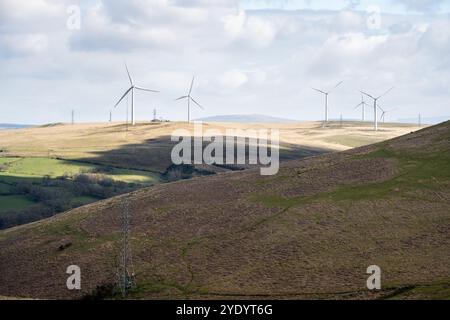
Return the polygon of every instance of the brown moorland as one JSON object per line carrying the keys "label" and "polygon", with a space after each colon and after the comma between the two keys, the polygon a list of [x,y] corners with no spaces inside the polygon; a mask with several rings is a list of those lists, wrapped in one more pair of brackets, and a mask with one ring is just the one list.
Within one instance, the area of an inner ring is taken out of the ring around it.
{"label": "brown moorland", "polygon": [[[301,299],[450,298],[450,121],[399,138],[338,153],[285,162],[276,176],[261,177],[258,170],[225,173],[155,186],[79,208],[40,222],[0,231],[0,295],[27,298],[51,298],[76,299],[92,293],[99,286],[114,283],[120,232],[120,215],[124,198],[129,198],[132,220],[132,249],[138,287],[129,296],[136,299],[223,298],[241,299],[256,298]],[[383,290],[371,294],[366,287],[366,268],[376,264],[382,268]],[[66,290],[66,267],[73,264],[80,265],[82,272],[82,291]],[[65,243],[72,244],[64,250],[58,249]]]}

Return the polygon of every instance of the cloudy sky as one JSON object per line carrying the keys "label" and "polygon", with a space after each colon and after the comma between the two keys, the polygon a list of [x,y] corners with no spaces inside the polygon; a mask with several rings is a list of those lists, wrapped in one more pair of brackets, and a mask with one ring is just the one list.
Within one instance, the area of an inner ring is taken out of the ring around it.
{"label": "cloudy sky", "polygon": [[[186,94],[192,75],[197,75],[193,96],[205,107],[205,111],[193,109],[193,118],[221,114],[244,114],[257,113],[303,120],[323,119],[323,98],[310,88],[331,89],[338,81],[345,81],[330,97],[330,117],[358,118],[360,113],[353,108],[361,101],[360,88],[378,96],[394,85],[394,90],[380,102],[384,108],[392,111],[388,119],[416,117],[420,111],[424,117],[450,116],[450,0],[339,0],[335,1],[315,0],[86,0],[0,0],[0,122],[26,123],[35,124],[70,121],[70,111],[75,108],[77,121],[107,121],[112,107],[127,88],[128,81],[124,65],[126,60],[137,85],[162,91],[159,95],[139,91],[136,96],[137,119],[151,120],[154,107],[160,116],[173,120],[186,119],[186,105],[173,99]],[[125,120],[126,100],[113,113],[114,120]]]}

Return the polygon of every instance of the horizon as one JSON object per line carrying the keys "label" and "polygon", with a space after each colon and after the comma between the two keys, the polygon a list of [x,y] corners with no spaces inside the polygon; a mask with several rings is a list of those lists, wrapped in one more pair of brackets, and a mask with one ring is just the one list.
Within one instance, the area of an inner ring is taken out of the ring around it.
{"label": "horizon", "polygon": [[[311,122],[323,122],[323,120],[317,119],[308,120],[304,119],[281,118],[262,114],[219,114],[206,117],[198,118],[191,120],[194,122],[221,122],[217,120],[209,120],[209,119],[225,117],[264,117],[278,119],[281,121],[304,123]],[[54,124],[71,125],[71,121],[59,121],[57,122],[29,123],[18,123],[10,122],[0,123],[0,130],[7,129],[1,126],[14,126],[35,127]],[[422,125],[436,125],[450,120],[450,116],[440,116],[436,117],[422,117]],[[417,123],[418,118],[404,118],[392,120],[390,119],[384,121],[388,124],[409,124],[413,125]],[[75,121],[74,124],[108,124],[126,123],[126,120],[113,120],[112,122],[106,121],[90,121],[87,120],[83,121]],[[341,121],[348,122],[358,122],[362,124],[371,124],[374,122],[370,119],[366,119],[364,122],[356,117],[348,118],[343,117]],[[181,122],[187,122],[184,120],[158,119],[158,121],[166,121],[174,123]],[[151,123],[153,119],[141,119],[136,121],[139,123]],[[341,118],[330,118],[328,122],[340,122]],[[244,123],[256,123],[251,121],[241,121]],[[13,127],[12,129],[21,129],[19,128]],[[234,121],[224,121],[232,123]],[[379,121],[380,125],[384,122]]]}

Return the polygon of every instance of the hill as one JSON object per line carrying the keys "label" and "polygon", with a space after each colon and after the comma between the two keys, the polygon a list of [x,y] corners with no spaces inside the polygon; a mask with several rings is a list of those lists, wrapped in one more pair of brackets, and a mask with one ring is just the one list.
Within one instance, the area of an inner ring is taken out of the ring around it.
{"label": "hill", "polygon": [[283,123],[296,122],[296,120],[287,119],[257,114],[252,114],[250,115],[223,115],[207,117],[199,119],[196,121],[213,122],[221,122],[242,123]]}
{"label": "hill", "polygon": [[[450,121],[443,124],[387,141],[338,153],[285,162],[277,176],[261,177],[258,170],[225,173],[155,186],[79,208],[46,220],[0,232],[0,295],[29,298],[78,298],[93,293],[98,286],[112,284],[115,279],[115,264],[120,235],[120,216],[125,197],[130,203],[133,257],[138,286],[130,298],[286,298],[364,299],[385,298],[450,298]],[[370,294],[366,289],[367,267],[374,264],[382,267],[382,291]],[[75,292],[66,290],[66,267],[74,263],[82,268],[82,290]]]}
{"label": "hill", "polygon": [[[441,116],[439,117],[422,117],[421,121],[423,125],[424,124],[428,124],[430,125],[434,124],[437,124],[450,120],[450,116]],[[418,123],[419,120],[418,117],[414,117],[416,118],[406,118],[398,119],[397,121],[401,123]]]}
{"label": "hill", "polygon": [[[171,151],[176,142],[171,141],[171,136],[174,131],[180,129],[193,130],[193,126],[185,123],[140,123],[135,126],[127,126],[122,123],[98,124],[78,124],[72,125],[56,123],[28,129],[0,132],[0,229],[35,221],[64,211],[148,186],[175,180],[247,168],[252,166],[172,166]],[[281,161],[291,160],[367,144],[400,135],[416,128],[404,126],[386,125],[382,131],[377,133],[367,130],[368,124],[349,122],[342,127],[331,123],[329,128],[324,129],[317,123],[270,124],[271,128],[279,129],[281,136]],[[228,128],[255,129],[261,128],[262,124],[206,123],[204,129],[215,129],[225,132]]]}

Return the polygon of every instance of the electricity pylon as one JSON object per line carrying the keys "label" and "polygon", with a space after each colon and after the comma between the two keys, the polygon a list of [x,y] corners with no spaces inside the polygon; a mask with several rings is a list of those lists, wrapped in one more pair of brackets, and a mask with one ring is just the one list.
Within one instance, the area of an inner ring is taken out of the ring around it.
{"label": "electricity pylon", "polygon": [[121,249],[119,257],[118,280],[118,288],[123,297],[126,297],[131,289],[135,288],[136,284],[132,256],[130,241],[130,219],[128,198],[125,198],[123,204],[121,221],[122,223],[122,230]]}

